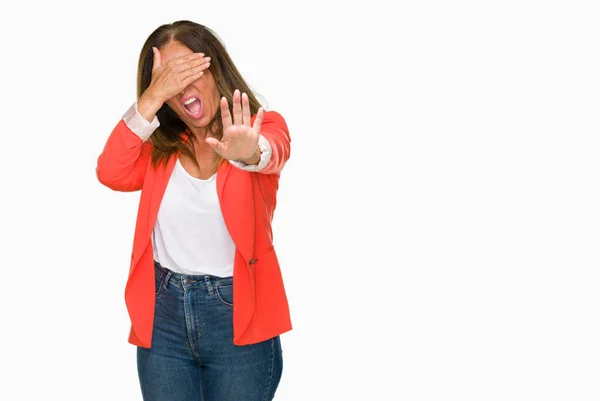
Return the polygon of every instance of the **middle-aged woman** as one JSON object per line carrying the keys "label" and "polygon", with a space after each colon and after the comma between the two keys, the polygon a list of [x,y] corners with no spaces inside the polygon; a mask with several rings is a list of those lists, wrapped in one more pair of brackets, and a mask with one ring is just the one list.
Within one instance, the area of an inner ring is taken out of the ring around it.
{"label": "middle-aged woman", "polygon": [[189,21],[179,21],[156,28],[144,43],[139,59],[137,100],[113,129],[98,159],[96,172],[99,182],[116,191],[141,191],[125,298],[131,321],[129,342],[137,346],[138,376],[145,401],[177,401],[272,400],[282,372],[282,355],[279,335],[291,329],[289,309],[279,265],[274,248],[271,228],[280,174],[290,154],[290,137],[283,116],[273,111],[264,111],[215,34],[205,26]]}

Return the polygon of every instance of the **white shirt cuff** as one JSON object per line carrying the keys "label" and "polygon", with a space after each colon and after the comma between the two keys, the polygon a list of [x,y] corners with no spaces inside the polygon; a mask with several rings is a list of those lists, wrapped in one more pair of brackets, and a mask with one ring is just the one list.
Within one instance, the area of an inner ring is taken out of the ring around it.
{"label": "white shirt cuff", "polygon": [[159,126],[160,124],[156,115],[154,117],[151,123],[146,120],[138,111],[137,106],[137,102],[135,102],[127,111],[123,116],[123,120],[130,130],[142,139],[142,141],[146,141]]}
{"label": "white shirt cuff", "polygon": [[230,163],[236,167],[247,171],[254,172],[258,172],[266,167],[271,157],[272,151],[271,145],[268,141],[264,136],[260,135],[258,143],[261,154],[260,160],[258,164],[254,165],[248,165],[241,161],[236,161],[230,160]]}

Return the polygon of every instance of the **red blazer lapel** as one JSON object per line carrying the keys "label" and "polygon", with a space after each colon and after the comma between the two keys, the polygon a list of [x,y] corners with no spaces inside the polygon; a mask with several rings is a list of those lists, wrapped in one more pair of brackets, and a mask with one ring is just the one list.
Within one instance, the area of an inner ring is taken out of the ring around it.
{"label": "red blazer lapel", "polygon": [[[159,208],[172,172],[179,154],[174,154],[167,162],[166,168],[161,164],[156,171],[151,165],[148,166],[141,197],[139,214],[145,212],[147,216],[145,227],[141,227],[139,232],[141,236],[134,245],[133,257],[137,264],[150,242],[151,234],[155,224]],[[146,194],[149,199],[143,199]],[[139,222],[142,215],[138,215]]]}
{"label": "red blazer lapel", "polygon": [[172,155],[168,161],[166,167],[161,166],[153,173],[153,187],[151,190],[151,197],[149,203],[149,210],[146,236],[149,240],[156,221],[158,212],[171,175],[173,171],[176,162],[179,156],[179,152]]}

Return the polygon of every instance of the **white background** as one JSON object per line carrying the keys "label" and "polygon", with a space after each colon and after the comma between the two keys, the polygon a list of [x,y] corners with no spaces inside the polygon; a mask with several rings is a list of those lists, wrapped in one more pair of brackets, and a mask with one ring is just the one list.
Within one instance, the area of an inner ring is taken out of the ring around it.
{"label": "white background", "polygon": [[600,16],[594,1],[417,1],[407,2],[299,1],[145,1],[119,3],[48,1],[10,3],[0,11],[1,47],[1,259],[0,400],[141,400],[135,362],[135,347],[127,343],[129,322],[123,296],[128,271],[139,193],[119,193],[102,186],[95,177],[96,160],[111,130],[134,100],[137,60],[144,39],[159,25],[185,18],[208,25],[219,34],[243,75],[269,105],[285,117],[292,136],[292,157],[282,175],[274,233],[292,312],[294,330],[282,336],[285,369],[275,400],[474,400],[600,400],[599,256],[600,226],[599,156]]}

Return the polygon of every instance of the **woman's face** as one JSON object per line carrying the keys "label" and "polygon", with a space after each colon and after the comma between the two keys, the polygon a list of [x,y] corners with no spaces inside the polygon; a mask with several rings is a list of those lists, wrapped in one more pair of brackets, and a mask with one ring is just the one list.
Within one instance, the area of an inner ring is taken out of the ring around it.
{"label": "woman's face", "polygon": [[[213,77],[209,69],[205,69],[203,75],[185,88],[178,94],[166,102],[169,107],[174,111],[193,133],[203,135],[207,132],[205,129],[219,108],[220,94]],[[163,65],[172,59],[194,53],[189,48],[177,41],[171,41],[159,49],[161,57],[161,62]],[[193,99],[195,99],[191,104],[189,102]],[[188,102],[185,106],[184,102]]]}

